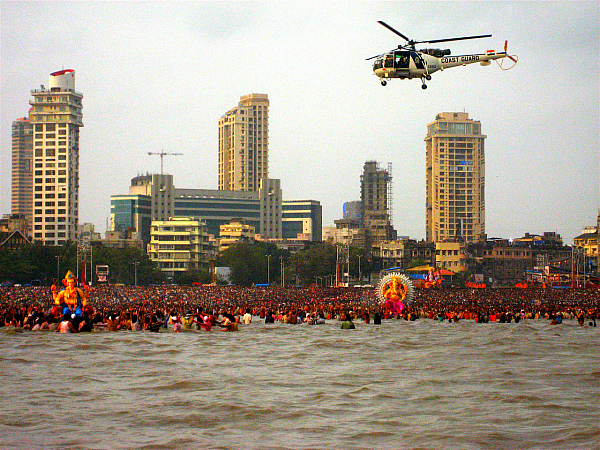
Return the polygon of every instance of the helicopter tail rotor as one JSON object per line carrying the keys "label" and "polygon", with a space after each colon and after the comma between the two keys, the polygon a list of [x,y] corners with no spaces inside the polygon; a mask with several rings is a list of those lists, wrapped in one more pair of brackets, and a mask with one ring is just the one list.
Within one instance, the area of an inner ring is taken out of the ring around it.
{"label": "helicopter tail rotor", "polygon": [[[502,70],[509,70],[511,69],[517,64],[518,60],[518,56],[516,55],[509,55],[507,52],[507,41],[505,41],[504,48],[505,57],[504,57],[500,60],[496,60],[497,63]],[[507,58],[514,62],[513,63],[513,64],[509,66],[504,65],[506,57]]]}
{"label": "helicopter tail rotor", "polygon": [[516,64],[518,60],[518,57],[516,55],[512,56],[513,55],[508,55],[507,50],[507,41],[506,39],[504,46],[504,51],[507,55],[507,57],[513,61]]}

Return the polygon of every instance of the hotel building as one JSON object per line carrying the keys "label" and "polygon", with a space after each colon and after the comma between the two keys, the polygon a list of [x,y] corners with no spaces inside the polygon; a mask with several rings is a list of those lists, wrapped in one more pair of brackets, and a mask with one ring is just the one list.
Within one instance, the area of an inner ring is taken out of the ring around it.
{"label": "hotel building", "polygon": [[435,121],[427,125],[426,147],[426,241],[431,242],[442,242],[448,240],[460,240],[466,243],[471,243],[485,240],[485,170],[484,141],[486,136],[481,134],[481,123],[469,118],[468,113],[452,112],[444,112],[437,115]]}

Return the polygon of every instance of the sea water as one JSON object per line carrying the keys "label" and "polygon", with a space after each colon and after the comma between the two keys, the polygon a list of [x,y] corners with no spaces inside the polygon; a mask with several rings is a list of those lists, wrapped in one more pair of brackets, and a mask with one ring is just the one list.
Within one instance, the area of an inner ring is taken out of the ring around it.
{"label": "sea water", "polygon": [[0,448],[38,449],[346,449],[600,449],[600,328],[580,327],[573,320],[554,327],[544,320],[505,324],[491,323],[389,320],[380,325],[356,323],[356,330],[341,330],[335,320],[323,325],[266,325],[257,319],[236,333],[207,332],[98,332],[68,335],[48,332],[20,332],[0,328]]}

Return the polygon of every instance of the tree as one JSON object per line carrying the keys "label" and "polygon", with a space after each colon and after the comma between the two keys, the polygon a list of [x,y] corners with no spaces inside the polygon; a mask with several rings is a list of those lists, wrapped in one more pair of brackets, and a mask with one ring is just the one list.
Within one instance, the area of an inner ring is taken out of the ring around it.
{"label": "tree", "polygon": [[[45,285],[50,285],[58,276],[58,281],[63,279],[67,271],[71,270],[74,274],[81,273],[77,266],[77,246],[70,243],[64,246],[45,246],[38,244],[23,247],[17,250],[0,252],[0,281],[8,280],[18,283],[28,283],[34,280],[39,280]],[[92,261],[87,261],[88,267],[91,262],[95,265],[109,265],[111,283],[135,284],[135,267],[132,262],[137,262],[137,272],[138,284],[160,283],[165,280],[164,274],[157,269],[155,265],[144,252],[136,248],[114,249],[102,245],[93,247]],[[88,274],[88,281],[94,280],[94,274]]]}
{"label": "tree", "polygon": [[[240,242],[230,247],[221,254],[217,261],[217,266],[228,266],[231,270],[231,280],[233,284],[241,286],[250,286],[254,284],[268,283],[268,273],[270,273],[270,282],[280,279],[280,257],[289,258],[289,251],[278,249],[274,244],[262,242],[256,242],[252,243],[244,242]],[[272,255],[269,259],[267,255]],[[270,266],[268,266],[270,259]]]}
{"label": "tree", "polygon": [[295,254],[291,257],[290,272],[293,276],[297,277],[298,281],[303,284],[308,284],[315,283],[318,279],[335,275],[336,267],[336,248],[332,244],[323,242],[314,244],[305,249]]}
{"label": "tree", "polygon": [[137,285],[158,284],[164,282],[166,277],[149,258],[147,254],[141,250],[133,247],[125,248],[110,248],[101,245],[93,248],[94,265],[108,265],[110,274],[109,279],[111,284],[121,283],[131,285],[135,284],[137,270]]}
{"label": "tree", "polygon": [[191,269],[184,272],[177,272],[174,278],[174,282],[179,285],[191,285],[195,282],[198,283],[207,284],[211,283],[212,279],[211,273],[206,270]]}

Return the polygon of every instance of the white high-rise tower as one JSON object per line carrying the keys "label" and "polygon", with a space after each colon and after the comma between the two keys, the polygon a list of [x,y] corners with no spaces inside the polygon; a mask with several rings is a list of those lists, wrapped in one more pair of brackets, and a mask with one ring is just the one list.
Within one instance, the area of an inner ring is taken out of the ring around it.
{"label": "white high-rise tower", "polygon": [[43,86],[38,90],[31,90],[32,96],[30,118],[33,128],[33,191],[32,236],[35,241],[40,241],[47,245],[62,245],[69,241],[76,241],[78,228],[79,190],[79,129],[83,126],[82,117],[82,94],[75,91],[75,71],[70,69],[50,73],[48,89]]}

